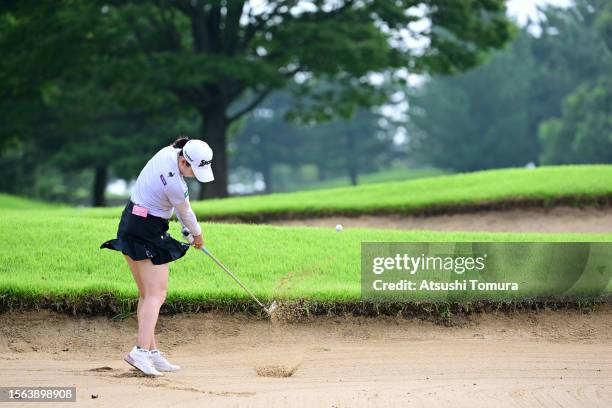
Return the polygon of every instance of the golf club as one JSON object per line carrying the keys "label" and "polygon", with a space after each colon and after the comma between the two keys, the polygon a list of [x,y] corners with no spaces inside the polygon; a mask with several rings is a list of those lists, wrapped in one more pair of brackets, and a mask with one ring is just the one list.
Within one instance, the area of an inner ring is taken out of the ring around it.
{"label": "golf club", "polygon": [[[269,307],[266,307],[246,286],[230,271],[203,246],[202,246],[201,250],[207,255],[218,265],[230,276],[259,304],[266,312],[270,316],[278,306],[276,301],[273,301]],[[183,227],[181,231],[184,237],[188,240],[190,244],[193,242],[193,238],[187,228]]]}

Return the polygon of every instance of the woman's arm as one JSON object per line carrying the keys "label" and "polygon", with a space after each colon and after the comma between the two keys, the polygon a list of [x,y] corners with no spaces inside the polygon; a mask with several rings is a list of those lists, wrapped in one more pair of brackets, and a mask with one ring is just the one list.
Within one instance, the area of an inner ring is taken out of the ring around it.
{"label": "woman's arm", "polygon": [[196,248],[200,248],[203,244],[202,235],[202,230],[192,209],[188,197],[188,192],[182,189],[187,187],[180,184],[182,183],[169,183],[166,193],[170,202],[174,207],[178,218],[182,225],[186,227],[194,238],[193,244]]}
{"label": "woman's arm", "polygon": [[175,208],[178,218],[182,225],[184,225],[194,237],[202,234],[202,230],[192,209],[188,201],[184,201],[175,205]]}

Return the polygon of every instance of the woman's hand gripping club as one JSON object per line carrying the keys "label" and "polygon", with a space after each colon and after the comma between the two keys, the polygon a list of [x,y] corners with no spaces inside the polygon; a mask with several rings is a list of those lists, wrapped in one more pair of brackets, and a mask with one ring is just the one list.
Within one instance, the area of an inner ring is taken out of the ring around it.
{"label": "woman's hand gripping club", "polygon": [[182,234],[188,241],[193,246],[198,249],[203,249],[203,235],[201,234],[197,236],[194,237],[184,225],[182,227]]}

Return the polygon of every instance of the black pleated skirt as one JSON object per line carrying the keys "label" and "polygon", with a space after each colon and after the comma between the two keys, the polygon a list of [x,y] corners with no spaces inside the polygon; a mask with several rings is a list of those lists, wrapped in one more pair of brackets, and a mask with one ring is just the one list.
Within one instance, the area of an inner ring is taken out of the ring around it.
{"label": "black pleated skirt", "polygon": [[100,247],[119,251],[129,256],[134,260],[138,260],[151,259],[153,264],[158,265],[174,261],[184,256],[189,248],[188,244],[178,241],[171,237],[167,232],[169,228],[169,221],[163,218],[147,214],[147,218],[132,214],[133,203],[129,200],[123,211],[119,224],[116,239],[109,240],[103,243]]}

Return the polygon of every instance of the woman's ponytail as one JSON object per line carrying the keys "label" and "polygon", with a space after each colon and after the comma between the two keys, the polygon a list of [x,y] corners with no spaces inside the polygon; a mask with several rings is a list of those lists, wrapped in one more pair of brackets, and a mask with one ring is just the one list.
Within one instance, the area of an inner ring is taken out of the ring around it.
{"label": "woman's ponytail", "polygon": [[182,149],[184,146],[189,140],[189,138],[187,137],[180,137],[174,141],[172,145],[172,147]]}

